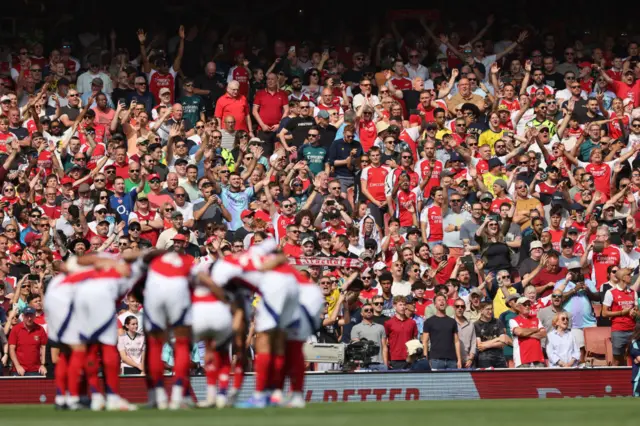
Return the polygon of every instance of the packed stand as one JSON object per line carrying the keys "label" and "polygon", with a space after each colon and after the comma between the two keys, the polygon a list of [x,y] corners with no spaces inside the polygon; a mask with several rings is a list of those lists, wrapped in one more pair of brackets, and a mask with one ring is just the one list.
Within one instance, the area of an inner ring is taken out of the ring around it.
{"label": "packed stand", "polygon": [[[320,287],[326,299],[326,312],[315,340],[326,344],[370,340],[380,347],[367,369],[438,369],[522,367],[573,367],[585,364],[585,337],[591,327],[606,331],[616,365],[626,365],[630,346],[638,347],[638,230],[640,183],[640,58],[634,38],[608,36],[591,43],[558,44],[554,35],[504,28],[502,39],[491,40],[496,25],[490,16],[484,28],[467,39],[427,21],[407,20],[368,45],[275,41],[270,47],[253,44],[249,33],[228,34],[222,40],[202,40],[203,54],[186,48],[198,40],[197,27],[181,28],[165,44],[143,30],[128,34],[110,33],[106,42],[83,47],[66,42],[45,51],[42,43],[14,44],[10,57],[0,58],[0,133],[2,208],[0,312],[2,365],[6,375],[52,375],[51,360],[41,296],[65,259],[90,253],[156,248],[191,255],[194,265],[244,251],[273,235],[284,253]],[[118,348],[124,374],[144,374],[143,306],[130,294],[120,307]],[[192,373],[202,372],[204,349],[195,342],[192,353]],[[166,345],[163,359],[169,371],[173,361],[171,345]],[[119,45],[137,39],[140,51],[128,51]],[[309,369],[328,370],[336,365],[312,364]]]}

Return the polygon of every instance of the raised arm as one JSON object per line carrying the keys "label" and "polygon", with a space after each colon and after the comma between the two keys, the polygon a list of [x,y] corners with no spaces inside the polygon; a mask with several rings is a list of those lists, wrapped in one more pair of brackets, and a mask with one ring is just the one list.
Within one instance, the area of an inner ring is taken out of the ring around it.
{"label": "raised arm", "polygon": [[146,74],[152,71],[151,65],[148,58],[145,45],[146,39],[146,34],[143,29],[138,29],[137,33],[137,37],[139,41],[140,45],[140,54],[142,61],[142,71]]}

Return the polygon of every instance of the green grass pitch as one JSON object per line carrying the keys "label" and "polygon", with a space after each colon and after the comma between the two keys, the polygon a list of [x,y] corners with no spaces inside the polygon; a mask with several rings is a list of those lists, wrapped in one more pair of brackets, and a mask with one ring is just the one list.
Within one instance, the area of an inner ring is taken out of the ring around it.
{"label": "green grass pitch", "polygon": [[70,426],[74,425],[91,426],[115,425],[124,426],[197,426],[201,425],[246,426],[331,426],[430,425],[453,426],[461,425],[484,426],[495,426],[512,424],[520,426],[531,425],[541,426],[560,425],[568,426],[637,425],[640,411],[640,400],[631,398],[583,399],[447,401],[381,402],[313,404],[304,409],[292,409],[236,410],[194,409],[175,412],[148,410],[127,413],[57,412],[50,406],[0,406],[0,425],[5,426]]}

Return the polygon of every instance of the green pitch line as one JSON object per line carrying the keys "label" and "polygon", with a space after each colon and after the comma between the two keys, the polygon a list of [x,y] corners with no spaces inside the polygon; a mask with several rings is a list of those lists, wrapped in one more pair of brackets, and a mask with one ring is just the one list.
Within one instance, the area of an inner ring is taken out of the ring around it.
{"label": "green pitch line", "polygon": [[640,412],[640,400],[631,398],[606,398],[602,399],[506,400],[383,402],[313,404],[304,409],[293,409],[237,410],[194,409],[175,412],[150,410],[123,413],[65,412],[57,412],[48,406],[0,406],[0,421],[3,426],[110,426],[114,425],[195,426],[372,426],[388,425],[401,426],[436,425],[445,426],[468,425],[476,426],[525,425],[545,426],[558,425],[567,426],[638,425],[637,417]]}

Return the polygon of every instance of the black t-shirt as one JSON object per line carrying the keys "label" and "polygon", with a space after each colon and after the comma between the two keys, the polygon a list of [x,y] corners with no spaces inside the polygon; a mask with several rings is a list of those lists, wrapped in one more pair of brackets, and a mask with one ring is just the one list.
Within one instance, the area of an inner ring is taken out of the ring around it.
{"label": "black t-shirt", "polygon": [[61,107],[61,115],[67,115],[70,121],[75,121],[75,120],[78,116],[80,113],[80,108],[70,107],[71,106]]}
{"label": "black t-shirt", "polygon": [[442,317],[435,315],[427,319],[424,324],[423,331],[429,334],[430,347],[429,356],[430,359],[438,359],[457,360],[454,342],[454,335],[458,330],[456,321],[448,316]]}
{"label": "black t-shirt", "polygon": [[489,129],[489,126],[483,121],[477,121],[470,124],[467,130],[468,134],[476,136],[476,138],[479,138],[481,134],[485,131]]}
{"label": "black t-shirt", "polygon": [[125,89],[117,88],[115,89],[114,89],[111,95],[113,104],[117,106],[119,101],[122,100],[126,105],[128,97],[134,93],[134,89]]}
{"label": "black t-shirt", "polygon": [[374,324],[375,323],[384,326],[384,323],[390,319],[390,318],[384,315],[376,316],[374,315],[372,320]]}
{"label": "black t-shirt", "polygon": [[354,70],[349,70],[342,74],[342,80],[345,82],[359,83],[363,76],[363,72],[362,70],[358,71]]}
{"label": "black t-shirt", "polygon": [[414,110],[412,109],[417,109],[419,102],[420,92],[415,90],[404,90],[403,93],[403,99],[405,103],[407,111]]}
{"label": "black t-shirt", "polygon": [[[211,112],[215,110],[215,104],[220,97],[224,94],[224,85],[218,78],[217,74],[212,78],[207,77],[207,76],[203,74],[196,77],[194,84],[195,87],[202,90],[208,90],[211,92],[207,95],[199,95],[202,97],[205,107],[206,111]],[[222,87],[218,86],[222,83]]]}
{"label": "black t-shirt", "polygon": [[552,88],[556,91],[565,89],[566,85],[564,81],[564,76],[557,72],[550,74],[544,74],[544,83]]}
{"label": "black t-shirt", "polygon": [[325,128],[319,127],[320,140],[319,145],[326,149],[327,153],[329,152],[329,149],[334,140],[337,133],[337,129],[333,125],[329,125]]}
{"label": "black t-shirt", "polygon": [[307,136],[309,128],[315,124],[315,120],[311,117],[295,117],[290,119],[285,127],[289,133],[293,136],[293,139],[288,141],[287,144],[290,146],[295,146],[299,148],[304,142]]}
{"label": "black t-shirt", "polygon": [[614,219],[610,221],[602,220],[598,221],[599,225],[606,225],[609,230],[611,243],[615,245],[621,245],[622,241],[621,236],[625,233],[627,229],[626,224],[626,220],[622,219]]}
{"label": "black t-shirt", "polygon": [[[477,338],[479,338],[481,342],[486,342],[494,339],[503,334],[506,334],[505,326],[501,321],[493,317],[491,321],[487,322],[480,320],[474,323],[474,326]],[[500,348],[493,348],[478,352],[478,358],[487,361],[492,361],[503,357],[503,350]]]}

